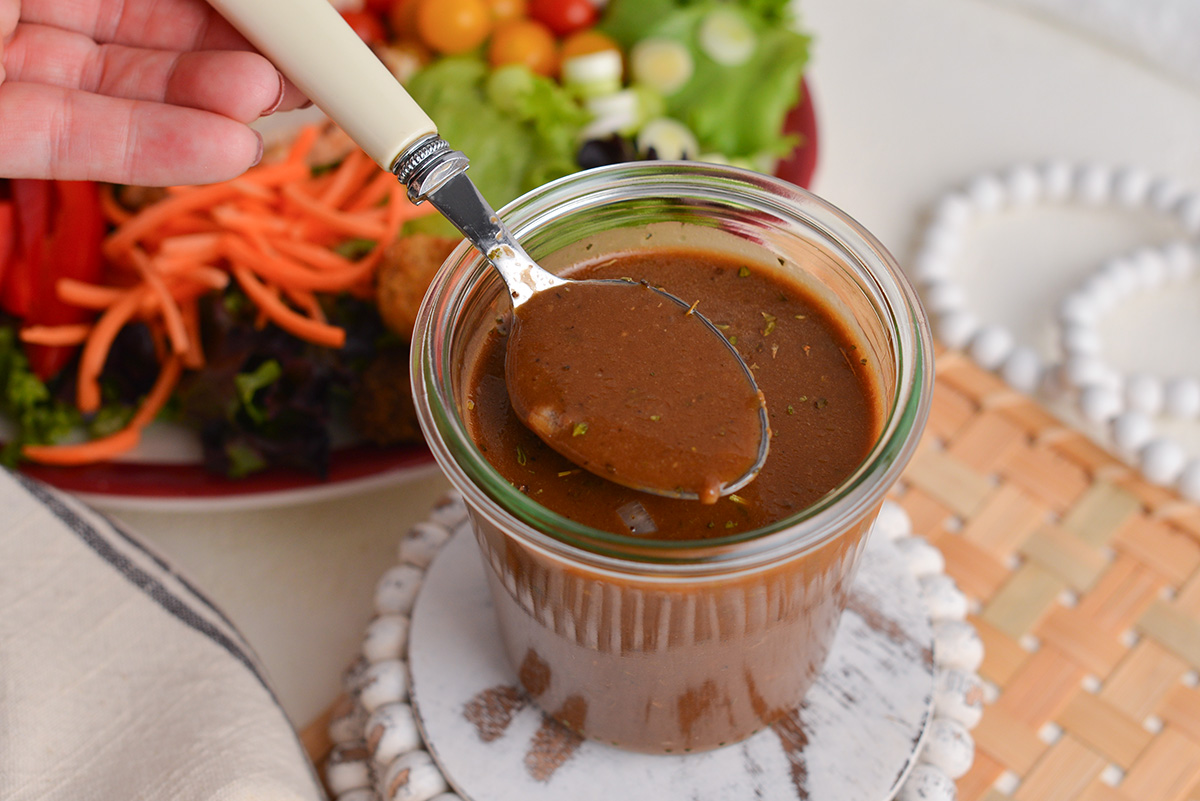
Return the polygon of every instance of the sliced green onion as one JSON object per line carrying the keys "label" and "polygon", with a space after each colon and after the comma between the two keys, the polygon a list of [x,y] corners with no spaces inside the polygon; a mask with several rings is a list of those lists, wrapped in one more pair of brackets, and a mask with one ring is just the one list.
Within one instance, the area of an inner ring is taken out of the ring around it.
{"label": "sliced green onion", "polygon": [[584,98],[615,93],[620,90],[623,76],[623,61],[620,53],[613,50],[605,50],[569,58],[561,64],[561,74],[563,86],[578,96]]}
{"label": "sliced green onion", "polygon": [[639,152],[647,155],[652,149],[657,158],[665,160],[678,160],[696,157],[700,151],[699,145],[695,136],[687,126],[677,120],[667,117],[660,117],[645,123],[637,133],[636,141]]}
{"label": "sliced green onion", "polygon": [[593,115],[593,119],[582,130],[581,135],[584,140],[603,138],[615,133],[629,135],[637,129],[643,118],[640,96],[633,90],[626,89],[614,93],[588,98],[584,103],[585,108]]}
{"label": "sliced green onion", "polygon": [[757,37],[754,31],[741,13],[729,7],[718,7],[709,12],[701,22],[698,33],[698,41],[703,52],[719,64],[730,66],[740,65],[748,60],[757,46]]}
{"label": "sliced green onion", "polygon": [[651,87],[665,95],[669,95],[682,88],[691,78],[694,70],[691,54],[685,46],[673,40],[667,39],[645,39],[635,44],[630,52],[630,70],[633,81]]}

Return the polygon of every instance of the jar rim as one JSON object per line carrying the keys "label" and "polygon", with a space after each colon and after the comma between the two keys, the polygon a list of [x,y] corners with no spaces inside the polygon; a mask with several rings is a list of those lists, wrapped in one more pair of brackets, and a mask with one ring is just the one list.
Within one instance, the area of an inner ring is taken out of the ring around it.
{"label": "jar rim", "polygon": [[915,291],[892,256],[872,234],[838,208],[803,189],[772,177],[724,165],[657,161],[613,165],[570,175],[529,192],[503,208],[500,214],[519,241],[573,209],[625,199],[641,189],[666,198],[703,193],[704,199],[750,205],[793,221],[826,237],[855,259],[864,279],[870,282],[888,330],[896,369],[896,386],[874,445],[854,471],[813,505],[766,526],[728,536],[698,540],[665,540],[619,534],[583,525],[538,504],[504,479],[475,446],[456,407],[448,373],[450,339],[445,328],[467,291],[491,273],[491,267],[465,242],[455,249],[433,281],[418,314],[412,352],[413,391],[426,440],[440,465],[476,512],[527,541],[590,563],[619,569],[633,561],[643,570],[648,565],[690,565],[696,568],[756,563],[779,554],[816,548],[850,522],[874,508],[908,462],[927,419],[932,386],[933,358],[928,323]]}

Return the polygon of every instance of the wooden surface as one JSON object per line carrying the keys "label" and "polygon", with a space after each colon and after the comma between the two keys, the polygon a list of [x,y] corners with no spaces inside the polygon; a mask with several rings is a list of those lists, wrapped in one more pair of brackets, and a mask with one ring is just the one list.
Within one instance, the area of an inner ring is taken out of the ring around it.
{"label": "wooden surface", "polygon": [[977,754],[971,770],[957,782],[961,801],[1195,801],[1200,790],[1200,507],[1147,482],[1081,433],[1062,424],[1039,404],[1016,392],[957,352],[942,352],[937,356],[937,385],[929,428],[895,495],[913,521],[915,531],[942,549],[949,573],[972,601],[972,621],[983,639],[987,651],[980,673],[994,693],[974,734]]}
{"label": "wooden surface", "polygon": [[740,744],[704,753],[653,757],[582,740],[543,715],[517,688],[517,679],[504,656],[476,542],[464,523],[427,571],[413,616],[409,654],[412,700],[428,747],[459,794],[473,801],[531,801],[694,798],[729,801],[757,798],[880,801],[893,797],[912,765],[930,717],[935,674],[930,620],[913,576],[890,540],[872,536],[851,592],[850,602],[824,669],[799,711]]}

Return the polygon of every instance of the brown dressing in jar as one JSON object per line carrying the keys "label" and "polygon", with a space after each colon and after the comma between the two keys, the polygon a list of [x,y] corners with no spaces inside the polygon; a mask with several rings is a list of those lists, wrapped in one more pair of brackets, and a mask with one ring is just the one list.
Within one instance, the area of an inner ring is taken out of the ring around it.
{"label": "brown dressing in jar", "polygon": [[[715,568],[667,578],[657,571],[608,570],[525,545],[482,514],[474,519],[508,656],[528,694],[557,721],[585,736],[633,750],[674,753],[713,748],[745,738],[782,717],[799,703],[822,666],[850,588],[854,565],[875,510],[868,508],[841,522],[842,529],[812,546],[744,570]],[[536,502],[584,525],[648,541],[704,541],[747,533],[802,512],[844,481],[861,464],[880,434],[884,411],[874,367],[855,345],[847,325],[804,288],[723,254],[683,248],[645,249],[575,266],[570,277],[599,278],[633,277],[700,304],[750,366],[766,401],[773,436],[765,465],[754,482],[712,504],[648,495],[604,480],[570,463],[520,423],[509,402],[505,381],[506,320],[498,321],[470,366],[462,411],[473,440],[499,472]]]}
{"label": "brown dressing in jar", "polygon": [[[868,362],[851,340],[845,325],[806,290],[722,254],[673,248],[644,250],[577,266],[570,273],[571,278],[618,278],[629,276],[646,281],[686,300],[698,300],[706,316],[725,333],[752,371],[767,406],[771,431],[770,452],[760,475],[741,490],[710,505],[653,496],[608,482],[582,469],[546,445],[518,419],[510,403],[505,377],[507,325],[496,326],[473,369],[465,413],[471,435],[490,463],[515,486],[543,506],[585,525],[619,534],[650,535],[657,539],[702,539],[728,536],[758,528],[803,510],[841,482],[861,462],[879,434],[881,415]],[[570,357],[570,347],[544,343],[546,359]],[[660,412],[648,405],[639,409],[649,419]],[[720,430],[720,420],[713,424],[688,423],[709,430]],[[703,382],[704,359],[698,359],[699,380]]]}

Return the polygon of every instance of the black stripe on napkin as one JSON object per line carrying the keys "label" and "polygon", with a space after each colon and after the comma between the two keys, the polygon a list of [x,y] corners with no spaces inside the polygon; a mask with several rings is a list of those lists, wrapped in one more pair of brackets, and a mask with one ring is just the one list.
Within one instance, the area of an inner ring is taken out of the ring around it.
{"label": "black stripe on napkin", "polygon": [[217,606],[185,577],[174,570],[168,562],[151,550],[125,529],[121,523],[104,514],[97,512],[101,516],[114,532],[130,546],[134,548],[151,560],[165,573],[169,575],[177,582],[199,603],[205,607],[228,626],[230,633],[238,638],[243,646],[247,645],[243,637],[234,624],[221,609]]}

